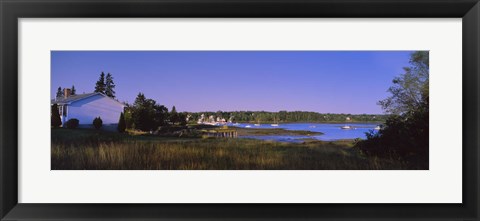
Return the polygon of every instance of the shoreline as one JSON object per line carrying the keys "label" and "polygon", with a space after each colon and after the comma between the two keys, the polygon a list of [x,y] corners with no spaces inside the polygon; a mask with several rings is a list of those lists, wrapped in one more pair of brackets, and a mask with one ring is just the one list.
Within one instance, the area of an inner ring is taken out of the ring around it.
{"label": "shoreline", "polygon": [[231,127],[237,130],[239,136],[273,136],[271,135],[278,136],[307,136],[322,135],[325,133],[319,132],[315,132],[304,130],[288,130],[281,128],[251,128]]}
{"label": "shoreline", "polygon": [[[307,123],[316,124],[382,124],[386,122],[380,121],[354,121],[346,122],[336,121],[332,121],[330,122],[277,122],[275,123],[282,124],[296,124],[294,123],[301,124],[309,124]],[[255,124],[258,122],[243,122],[239,121],[234,123],[251,124]],[[272,124],[276,122],[274,122],[262,122],[259,124]]]}

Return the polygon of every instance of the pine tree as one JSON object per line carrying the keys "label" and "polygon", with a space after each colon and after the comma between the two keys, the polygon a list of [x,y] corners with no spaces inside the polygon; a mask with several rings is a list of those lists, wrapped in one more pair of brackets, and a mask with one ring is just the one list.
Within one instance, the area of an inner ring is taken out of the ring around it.
{"label": "pine tree", "polygon": [[171,111],[170,114],[170,122],[173,124],[177,123],[178,121],[179,123],[179,116],[176,110],[176,108],[177,107],[173,106]]}
{"label": "pine tree", "polygon": [[99,79],[96,83],[94,92],[97,92],[105,94],[106,85],[105,82],[105,76],[104,72],[101,72]]}
{"label": "pine tree", "polygon": [[53,104],[51,110],[51,126],[56,128],[57,127],[61,126],[62,124],[60,117],[58,106],[57,104]]}
{"label": "pine tree", "polygon": [[109,72],[106,76],[105,89],[105,95],[109,96],[107,97],[115,98],[115,90],[114,92],[115,85],[113,81],[113,77]]}
{"label": "pine tree", "polygon": [[96,117],[93,121],[93,125],[95,129],[100,129],[102,127],[103,123],[102,119],[100,117]]}
{"label": "pine tree", "polygon": [[63,96],[62,89],[61,87],[58,87],[56,95],[56,98],[59,98]]}
{"label": "pine tree", "polygon": [[71,90],[71,95],[76,95],[76,90],[73,84]]}
{"label": "pine tree", "polygon": [[122,111],[121,113],[117,127],[117,131],[121,133],[125,132],[126,128],[126,124],[124,114]]}

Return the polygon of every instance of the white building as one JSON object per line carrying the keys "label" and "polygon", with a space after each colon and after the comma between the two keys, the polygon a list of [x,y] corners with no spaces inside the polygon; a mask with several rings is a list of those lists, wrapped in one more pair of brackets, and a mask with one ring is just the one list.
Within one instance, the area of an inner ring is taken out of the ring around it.
{"label": "white building", "polygon": [[125,105],[101,93],[91,93],[74,95],[70,95],[71,93],[70,89],[64,89],[64,96],[55,99],[51,101],[52,105],[57,103],[63,126],[69,119],[78,119],[79,121],[80,127],[91,127],[93,122],[94,118],[99,117],[102,119],[103,125],[105,127],[117,125],[122,111],[123,113]]}

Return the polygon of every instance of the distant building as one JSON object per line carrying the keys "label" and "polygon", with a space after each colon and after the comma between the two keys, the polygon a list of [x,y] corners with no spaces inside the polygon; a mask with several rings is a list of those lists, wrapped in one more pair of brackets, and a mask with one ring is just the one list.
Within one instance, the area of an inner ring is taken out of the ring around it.
{"label": "distant building", "polygon": [[102,120],[105,128],[116,126],[120,117],[121,112],[123,112],[125,105],[101,93],[90,93],[74,95],[71,95],[71,90],[66,88],[62,97],[58,97],[50,102],[52,105],[57,103],[62,123],[63,126],[69,119],[75,118],[79,120],[80,127],[91,127],[94,119],[99,116]]}

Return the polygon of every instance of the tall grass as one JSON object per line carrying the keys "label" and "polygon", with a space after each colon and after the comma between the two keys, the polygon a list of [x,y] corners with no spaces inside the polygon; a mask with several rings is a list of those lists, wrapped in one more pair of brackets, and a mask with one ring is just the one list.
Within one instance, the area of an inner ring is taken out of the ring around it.
{"label": "tall grass", "polygon": [[85,130],[53,129],[52,134],[51,165],[53,170],[354,170],[387,169],[407,169],[407,165],[392,159],[368,158],[351,148],[350,142],[309,142],[301,144],[273,142],[244,139],[196,139],[164,138],[152,136],[141,136]]}

